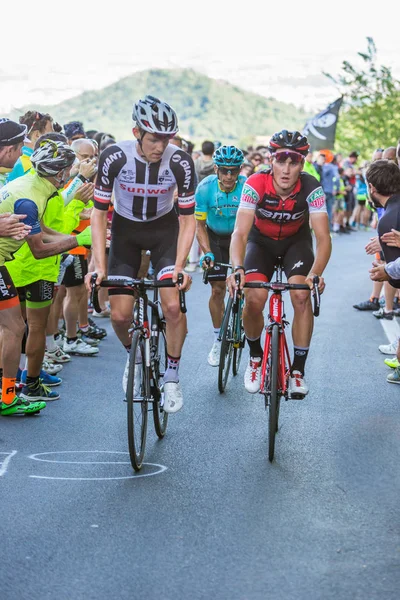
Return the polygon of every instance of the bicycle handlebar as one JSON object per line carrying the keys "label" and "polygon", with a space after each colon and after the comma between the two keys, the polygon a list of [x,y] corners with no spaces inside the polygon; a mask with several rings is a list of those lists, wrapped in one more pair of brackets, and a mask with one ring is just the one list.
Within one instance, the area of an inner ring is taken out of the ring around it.
{"label": "bicycle handlebar", "polygon": [[[244,288],[258,288],[281,292],[289,290],[305,290],[311,292],[313,295],[313,313],[316,318],[320,313],[320,293],[318,287],[320,277],[316,276],[313,279],[313,290],[307,284],[295,284],[272,282],[248,282],[244,284]],[[238,273],[235,278],[237,283],[240,283],[240,276]]]}
{"label": "bicycle handlebar", "polygon": [[[113,279],[111,278],[103,280],[99,285],[96,285],[97,274],[95,272],[91,278],[91,300],[96,312],[101,312],[101,308],[98,301],[98,287],[111,288],[127,288],[140,287],[145,290],[148,290],[156,288],[171,288],[182,283],[183,281],[183,275],[179,272],[177,282],[173,282],[172,279],[163,280],[157,281],[159,280],[136,279],[124,277],[123,279]],[[179,297],[180,309],[183,314],[187,312],[185,296],[185,292],[183,290],[179,290]]]}
{"label": "bicycle handlebar", "polygon": [[[208,279],[210,267],[211,260],[210,257],[204,257],[204,262],[207,266],[208,267],[203,270],[203,282],[204,284],[208,284]],[[226,267],[232,269],[232,265],[227,263],[218,262],[214,261],[214,266]]]}

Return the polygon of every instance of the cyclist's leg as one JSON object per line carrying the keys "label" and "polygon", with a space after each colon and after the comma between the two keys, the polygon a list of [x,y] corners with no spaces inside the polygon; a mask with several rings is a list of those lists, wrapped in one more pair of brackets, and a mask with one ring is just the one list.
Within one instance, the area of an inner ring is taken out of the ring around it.
{"label": "cyclist's leg", "polygon": [[[224,301],[226,290],[226,282],[227,268],[218,266],[209,270],[208,277],[212,290],[209,302],[209,308],[214,330],[217,336],[221,327],[224,310]],[[215,262],[229,263],[229,249],[231,236],[218,236],[211,230],[207,228],[210,244],[211,252],[214,254]]]}
{"label": "cyclist's leg", "polygon": [[[110,278],[116,277],[121,278],[136,278],[140,268],[142,248],[141,239],[145,238],[142,231],[147,229],[146,224],[134,222],[121,216],[114,212],[112,236],[109,255],[108,274]],[[132,322],[132,315],[134,300],[134,290],[128,288],[122,289],[114,288],[109,288],[109,296],[111,312],[111,320],[115,333],[125,348],[129,350],[131,343],[131,337],[128,332]]]}
{"label": "cyclist's leg", "polygon": [[[246,282],[269,282],[273,274],[276,255],[271,243],[265,238],[261,240],[261,235],[250,239],[247,245],[244,264]],[[256,289],[245,289],[245,304],[243,314],[243,321],[246,337],[250,341],[258,340],[258,344],[264,325],[263,310],[268,297],[268,290]],[[262,356],[262,352],[259,347],[255,355],[256,347],[250,343],[250,351],[252,356]]]}
{"label": "cyclist's leg", "polygon": [[[305,366],[312,336],[314,319],[312,311],[311,296],[310,292],[299,290],[291,290],[290,295],[294,311],[294,315],[292,327],[292,335],[294,350],[294,356],[292,366],[292,374],[301,374],[297,378],[291,377],[291,390],[305,395],[308,391],[308,387],[304,381]],[[307,276],[311,269],[314,261],[314,257],[311,236],[307,235],[296,236],[296,240],[289,245],[283,259],[284,268],[289,283],[298,284],[304,284]]]}
{"label": "cyclist's leg", "polygon": [[[261,363],[263,354],[263,350],[261,344],[261,336],[264,324],[263,310],[268,297],[268,290],[256,289],[245,289],[245,302],[243,314],[243,321],[245,333],[250,351],[250,358],[249,363],[246,369],[244,381],[246,390],[250,393],[257,393],[260,387],[261,373]],[[267,240],[256,239],[249,239],[246,250],[246,254],[244,263],[246,282],[265,282],[270,280],[274,271],[275,255],[264,246],[268,245]]]}

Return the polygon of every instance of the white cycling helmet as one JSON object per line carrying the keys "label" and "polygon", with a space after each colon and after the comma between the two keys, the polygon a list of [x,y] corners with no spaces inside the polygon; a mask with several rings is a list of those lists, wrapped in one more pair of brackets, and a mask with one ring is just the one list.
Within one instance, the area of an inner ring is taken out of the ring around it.
{"label": "white cycling helmet", "polygon": [[40,175],[47,177],[56,175],[63,170],[71,166],[75,159],[76,158],[75,153],[70,146],[66,143],[49,139],[44,139],[30,157],[33,167]]}
{"label": "white cycling helmet", "polygon": [[175,134],[179,131],[177,117],[175,111],[166,103],[153,96],[146,95],[144,99],[139,100],[134,106],[132,115],[132,119],[136,122],[138,127],[144,131],[161,135],[170,135]]}

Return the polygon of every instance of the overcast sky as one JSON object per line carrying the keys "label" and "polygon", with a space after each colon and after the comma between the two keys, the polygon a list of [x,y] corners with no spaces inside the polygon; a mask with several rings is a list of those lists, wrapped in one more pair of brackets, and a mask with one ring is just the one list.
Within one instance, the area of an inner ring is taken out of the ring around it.
{"label": "overcast sky", "polygon": [[367,50],[366,36],[374,38],[378,51],[378,62],[392,68],[395,75],[400,78],[400,37],[398,33],[398,20],[389,16],[397,4],[386,1],[381,11],[377,2],[366,1],[306,2],[287,0],[250,1],[229,4],[212,0],[153,0],[149,2],[123,0],[83,1],[72,0],[55,5],[54,0],[20,1],[3,0],[7,5],[1,9],[2,32],[1,36],[2,56],[0,71],[0,113],[30,103],[55,103],[89,89],[99,89],[136,71],[148,68],[168,68],[191,67],[209,76],[227,80],[246,89],[309,109],[319,109],[339,95],[323,75],[322,70],[337,76],[344,60],[358,64],[357,52]]}

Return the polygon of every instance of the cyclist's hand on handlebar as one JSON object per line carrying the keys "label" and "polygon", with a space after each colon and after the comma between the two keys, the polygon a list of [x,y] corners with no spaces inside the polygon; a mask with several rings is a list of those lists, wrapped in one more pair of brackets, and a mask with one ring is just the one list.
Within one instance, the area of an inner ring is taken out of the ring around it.
{"label": "cyclist's hand on handlebar", "polygon": [[[228,290],[231,297],[233,297],[235,291],[243,289],[245,282],[245,275],[244,270],[241,269],[228,276],[226,281]],[[237,281],[239,278],[239,282]]]}
{"label": "cyclist's hand on handlebar", "polygon": [[208,252],[201,256],[199,261],[200,267],[204,270],[205,270],[214,266],[215,257],[213,253],[212,252]]}
{"label": "cyclist's hand on handlebar", "polygon": [[92,276],[97,274],[96,285],[100,285],[101,281],[103,281],[106,277],[106,276],[105,272],[99,269],[94,272],[88,272],[86,276],[85,277],[85,284],[88,291],[91,292],[92,290]]}
{"label": "cyclist's hand on handlebar", "polygon": [[325,288],[325,281],[323,277],[316,274],[312,272],[310,272],[307,277],[305,282],[310,288],[312,291],[314,288],[314,284],[313,280],[315,276],[319,278],[318,287],[319,293],[322,294]]}
{"label": "cyclist's hand on handlebar", "polygon": [[172,278],[174,283],[177,283],[179,273],[180,274],[181,274],[183,278],[183,279],[182,283],[178,285],[179,289],[180,290],[184,292],[188,292],[190,288],[192,283],[192,279],[190,275],[183,270],[176,267],[175,267]]}

